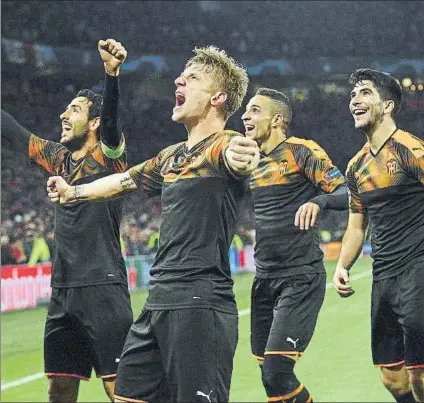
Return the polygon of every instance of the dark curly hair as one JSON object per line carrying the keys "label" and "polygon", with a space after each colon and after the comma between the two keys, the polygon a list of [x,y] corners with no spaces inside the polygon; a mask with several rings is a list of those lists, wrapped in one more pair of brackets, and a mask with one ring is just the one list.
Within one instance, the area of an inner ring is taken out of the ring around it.
{"label": "dark curly hair", "polygon": [[402,101],[403,97],[402,92],[402,87],[395,78],[388,73],[383,72],[375,70],[368,68],[362,68],[364,69],[359,69],[350,75],[349,84],[355,85],[359,82],[367,80],[371,81],[377,89],[380,95],[383,100],[392,100],[394,103],[393,116],[399,113],[401,109]]}
{"label": "dark curly hair", "polygon": [[89,108],[89,118],[92,118],[100,116],[101,109],[102,103],[102,97],[101,95],[96,93],[89,89],[82,89],[77,93],[76,97],[83,97],[88,99],[92,103],[90,107]]}

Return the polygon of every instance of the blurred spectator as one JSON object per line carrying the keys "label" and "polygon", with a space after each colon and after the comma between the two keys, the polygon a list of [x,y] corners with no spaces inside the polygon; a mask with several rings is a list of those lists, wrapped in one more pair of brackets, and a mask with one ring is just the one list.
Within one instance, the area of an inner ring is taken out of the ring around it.
{"label": "blurred spectator", "polygon": [[9,244],[9,237],[6,235],[2,235],[1,238],[1,264],[4,265],[14,264],[15,262],[14,256],[13,256],[11,248]]}
{"label": "blurred spectator", "polygon": [[40,230],[35,230],[32,237],[33,241],[31,247],[31,252],[30,257],[28,263],[29,266],[33,266],[39,262],[45,262],[50,261],[50,256],[51,258],[49,247],[47,242]]}

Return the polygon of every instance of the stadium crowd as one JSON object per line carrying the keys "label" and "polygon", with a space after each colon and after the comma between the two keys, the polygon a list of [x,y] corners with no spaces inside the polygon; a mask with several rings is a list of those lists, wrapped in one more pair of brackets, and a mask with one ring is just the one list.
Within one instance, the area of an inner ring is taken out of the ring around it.
{"label": "stadium crowd", "polygon": [[[410,1],[366,2],[297,2],[253,1],[243,2],[243,15],[247,17],[245,30],[240,30],[240,25],[231,23],[240,19],[240,3],[232,1],[224,2],[211,1],[181,2],[176,6],[160,1],[113,1],[91,2],[7,1],[2,2],[3,15],[9,16],[2,20],[2,35],[6,38],[32,43],[60,46],[92,47],[100,37],[116,37],[124,43],[130,53],[141,54],[186,53],[195,46],[212,43],[227,49],[237,58],[250,57],[254,58],[275,57],[311,57],[322,56],[389,55],[404,56],[413,55],[420,52],[420,40],[424,35],[423,27],[424,11],[419,2]],[[336,43],[330,39],[333,32],[338,32],[339,39]],[[392,27],[383,37],[380,33],[388,26]],[[259,19],[255,17],[264,9],[268,11]],[[353,17],[340,19],[340,15]],[[63,29],[55,29],[59,24]],[[357,46],[359,39],[361,46]]]}

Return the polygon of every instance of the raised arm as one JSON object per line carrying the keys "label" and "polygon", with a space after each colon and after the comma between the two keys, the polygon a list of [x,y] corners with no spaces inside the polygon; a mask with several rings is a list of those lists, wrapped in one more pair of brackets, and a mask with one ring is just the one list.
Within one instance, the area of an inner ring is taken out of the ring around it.
{"label": "raised arm", "polygon": [[1,110],[1,127],[2,139],[6,140],[10,143],[14,150],[24,153],[28,158],[29,144],[31,133],[17,122],[12,116],[3,110]]}
{"label": "raised arm", "polygon": [[30,160],[35,162],[51,174],[57,174],[63,161],[69,152],[65,147],[58,143],[51,141],[42,139],[31,133],[23,127],[9,114],[2,110],[1,121],[2,139],[6,139],[11,145],[13,149],[26,155]]}
{"label": "raised arm", "polygon": [[63,178],[59,176],[50,177],[47,183],[47,190],[50,200],[54,203],[63,204],[74,203],[80,201],[85,201],[98,202],[112,199],[118,197],[123,196],[136,190],[137,186],[131,177],[130,173],[128,171],[123,173],[115,174],[102,178],[88,184],[72,186],[67,184]]}
{"label": "raised arm", "polygon": [[104,63],[105,73],[105,79],[103,95],[103,102],[101,110],[101,128],[100,126],[101,141],[104,146],[104,152],[111,154],[120,146],[124,147],[122,140],[122,132],[119,117],[119,98],[120,94],[119,81],[120,66],[125,62],[127,56],[127,52],[120,42],[110,39],[98,41],[98,49]]}

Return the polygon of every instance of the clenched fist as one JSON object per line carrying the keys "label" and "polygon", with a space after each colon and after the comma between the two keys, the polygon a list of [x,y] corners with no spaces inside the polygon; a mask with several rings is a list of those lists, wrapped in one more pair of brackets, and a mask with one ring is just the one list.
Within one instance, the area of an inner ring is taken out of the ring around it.
{"label": "clenched fist", "polygon": [[120,67],[125,61],[127,56],[127,52],[123,45],[119,42],[113,39],[109,39],[105,40],[100,40],[98,43],[98,49],[102,59],[104,63],[105,70],[109,75],[113,76],[117,76],[119,73]]}
{"label": "clenched fist", "polygon": [[257,144],[254,140],[240,136],[236,136],[231,139],[229,145],[226,151],[225,155],[227,162],[236,172],[247,175],[257,168],[259,161],[260,156],[260,152],[259,148]]}
{"label": "clenched fist", "polygon": [[61,177],[59,176],[49,177],[47,184],[47,190],[49,198],[52,203],[61,204],[68,203],[70,200],[70,191],[72,187],[66,183],[66,181]]}

